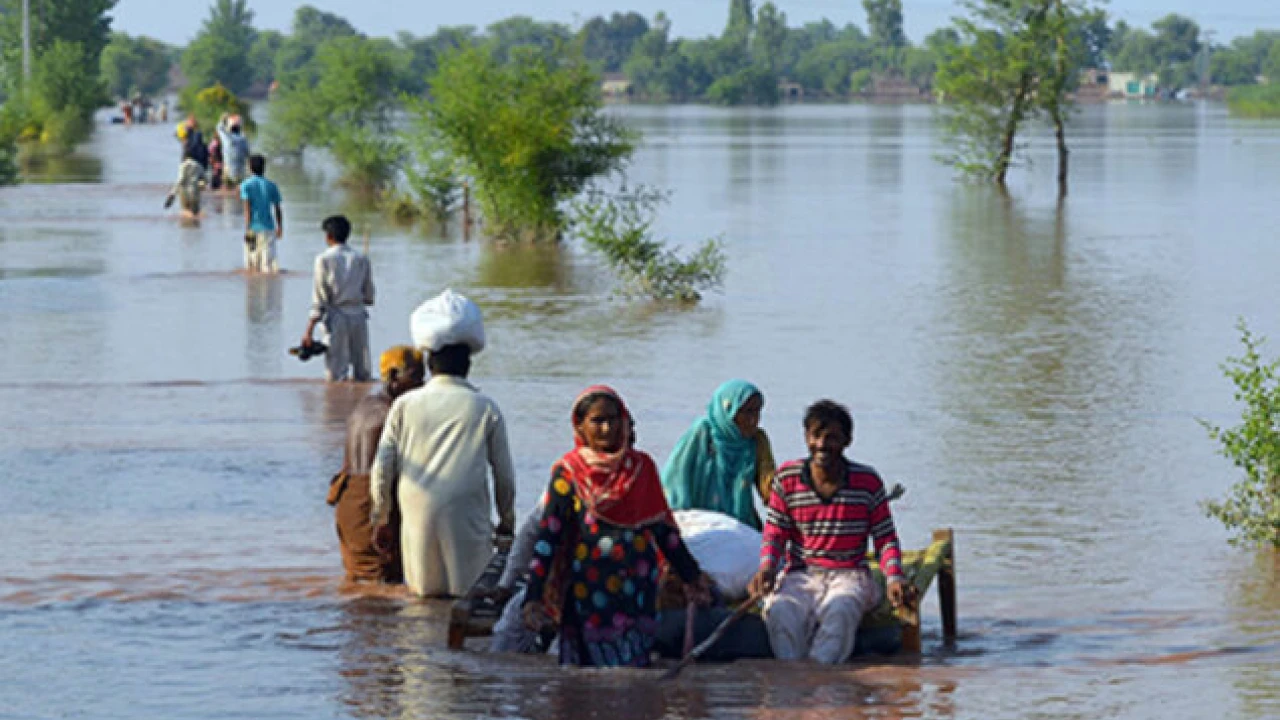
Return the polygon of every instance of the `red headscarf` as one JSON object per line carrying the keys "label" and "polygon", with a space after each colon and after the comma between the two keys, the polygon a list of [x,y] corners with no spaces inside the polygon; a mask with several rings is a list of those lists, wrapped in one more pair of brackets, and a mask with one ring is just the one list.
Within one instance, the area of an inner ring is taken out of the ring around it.
{"label": "red headscarf", "polygon": [[624,447],[615,454],[605,455],[592,451],[576,431],[576,418],[572,418],[575,423],[575,449],[562,457],[559,462],[580,498],[593,514],[611,524],[633,529],[659,521],[675,522],[663,491],[655,463],[646,453],[634,449],[630,442],[632,417],[619,394],[607,386],[597,385],[585,389],[575,401],[574,408],[588,395],[608,396],[618,404],[623,421]]}

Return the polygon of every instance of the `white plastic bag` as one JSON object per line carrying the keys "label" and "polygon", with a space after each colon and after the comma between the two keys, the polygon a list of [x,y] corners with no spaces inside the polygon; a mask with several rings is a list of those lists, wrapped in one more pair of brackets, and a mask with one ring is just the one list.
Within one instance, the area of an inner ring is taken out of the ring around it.
{"label": "white plastic bag", "polygon": [[747,585],[758,570],[762,538],[761,533],[727,515],[706,510],[681,510],[674,513],[682,538],[704,572],[711,577],[727,599],[731,601],[747,597]]}
{"label": "white plastic bag", "polygon": [[443,293],[426,301],[414,311],[411,317],[411,335],[416,346],[424,351],[435,352],[448,345],[463,344],[468,346],[473,354],[481,351],[485,346],[485,333],[480,309],[475,303],[450,289],[446,289]]}

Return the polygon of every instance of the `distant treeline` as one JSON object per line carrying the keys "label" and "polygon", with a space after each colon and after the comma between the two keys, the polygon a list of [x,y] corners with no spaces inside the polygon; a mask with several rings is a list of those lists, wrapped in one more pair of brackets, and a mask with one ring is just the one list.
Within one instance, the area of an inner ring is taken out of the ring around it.
{"label": "distant treeline", "polygon": [[[158,41],[116,33],[102,58],[103,77],[112,96],[157,92],[168,84],[170,65],[178,62],[187,82],[203,88],[219,82],[237,94],[264,95],[272,83],[308,70],[323,45],[344,36],[362,38],[395,58],[396,85],[401,92],[421,93],[441,54],[471,43],[488,43],[501,58],[520,46],[576,46],[603,73],[622,74],[633,98],[656,101],[767,104],[779,101],[779,83],[792,83],[808,97],[839,99],[874,91],[877,81],[890,81],[895,87],[930,92],[939,63],[961,39],[953,28],[940,28],[916,45],[905,36],[901,0],[863,0],[866,28],[850,23],[839,26],[827,20],[789,27],[783,3],[754,6],[752,0],[729,0],[725,28],[717,37],[674,38],[670,19],[662,12],[651,20],[632,12],[593,17],[577,28],[517,15],[481,29],[471,26],[443,27],[425,37],[402,31],[394,38],[364,38],[345,18],[304,5],[297,10],[289,34],[256,29],[246,0],[217,0],[197,37],[185,48],[166,47]],[[1173,91],[1203,83],[1232,86],[1257,84],[1264,77],[1280,77],[1280,32],[1260,31],[1226,45],[1207,45],[1196,21],[1174,14],[1157,21],[1148,29],[1132,27],[1122,21],[1112,24],[1100,9],[1083,29],[1088,65],[1157,76],[1163,89]]]}

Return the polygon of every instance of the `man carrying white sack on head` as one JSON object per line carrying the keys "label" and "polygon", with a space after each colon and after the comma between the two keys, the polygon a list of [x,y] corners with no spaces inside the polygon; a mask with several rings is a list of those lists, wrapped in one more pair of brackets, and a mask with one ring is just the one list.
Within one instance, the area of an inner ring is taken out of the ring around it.
{"label": "man carrying white sack on head", "polygon": [[[493,552],[492,505],[496,502],[499,520],[497,534],[513,534],[515,479],[504,420],[496,403],[467,382],[471,355],[482,350],[486,341],[479,308],[467,298],[448,290],[420,306],[410,319],[414,343],[425,352],[431,377],[422,388],[400,396],[390,409],[372,471],[372,523],[376,543],[392,507],[391,494],[395,491],[401,512],[401,551],[406,586],[420,596],[462,596],[479,577]],[[494,492],[489,491],[490,468],[493,476]]]}

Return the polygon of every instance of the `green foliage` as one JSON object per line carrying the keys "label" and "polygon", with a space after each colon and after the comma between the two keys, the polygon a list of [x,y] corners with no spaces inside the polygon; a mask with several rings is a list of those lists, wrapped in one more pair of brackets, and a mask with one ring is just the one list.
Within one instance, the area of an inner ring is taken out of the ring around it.
{"label": "green foliage", "polygon": [[1235,399],[1244,405],[1240,424],[1226,429],[1201,420],[1212,439],[1220,445],[1219,451],[1245,474],[1232,488],[1227,498],[1220,502],[1206,502],[1203,506],[1206,512],[1234,532],[1232,544],[1269,545],[1280,549],[1280,359],[1264,361],[1260,352],[1265,339],[1253,335],[1242,318],[1237,325],[1245,351],[1241,356],[1229,358],[1223,366],[1224,375],[1235,385]]}
{"label": "green foliage", "polygon": [[1280,84],[1248,86],[1232,88],[1228,91],[1226,98],[1230,112],[1236,116],[1259,119],[1271,119],[1280,118]]}
{"label": "green foliage", "polygon": [[863,6],[866,12],[872,40],[877,45],[883,47],[900,48],[908,45],[903,26],[903,15],[902,0],[863,0]]}
{"label": "green foliage", "polygon": [[285,42],[285,36],[275,30],[258,31],[249,53],[249,64],[252,74],[252,86],[256,92],[261,92],[268,88],[276,76],[276,64],[277,58]]}
{"label": "green foliage", "polygon": [[17,140],[23,128],[24,118],[17,103],[10,102],[0,109],[0,186],[16,185],[19,181]]}
{"label": "green foliage", "polygon": [[101,55],[101,71],[108,95],[113,98],[126,98],[138,93],[148,96],[161,92],[168,86],[170,69],[173,63],[173,50],[167,45],[152,38],[140,36],[135,38],[123,33],[115,33]]}
{"label": "green foliage", "polygon": [[257,126],[251,116],[250,105],[221,85],[218,84],[190,95],[184,102],[184,107],[196,117],[198,128],[211,137],[220,118],[224,114],[241,116],[241,127],[246,134],[252,133]]}
{"label": "green foliage", "polygon": [[309,5],[305,5],[298,8],[295,12],[290,35],[283,40],[275,59],[275,78],[281,78],[301,72],[307,74],[307,82],[314,82],[316,71],[312,62],[318,50],[324,43],[334,39],[357,37],[358,33],[348,21],[337,15],[319,10]]}
{"label": "green foliage", "polygon": [[1201,47],[1199,36],[1200,28],[1193,20],[1176,14],[1170,14],[1153,23],[1151,32],[1141,29],[1134,29],[1122,22],[1118,23],[1112,35],[1108,54],[1117,72],[1157,73],[1162,87],[1173,90],[1190,86],[1199,79],[1197,64]]}
{"label": "green foliage", "polygon": [[455,163],[432,128],[424,123],[423,116],[419,115],[414,119],[414,128],[407,134],[409,160],[404,169],[410,195],[401,202],[402,214],[408,215],[405,204],[413,208],[413,214],[429,216],[442,225],[451,215],[461,193],[462,185],[455,168]]}
{"label": "green foliage", "polygon": [[327,148],[342,168],[344,183],[357,188],[374,189],[383,187],[393,180],[403,155],[403,144],[392,131],[392,115],[398,106],[398,77],[396,59],[390,46],[358,36],[341,36],[319,46],[311,68],[291,73],[282,78],[266,133],[267,146],[276,153],[298,153],[307,147]]}
{"label": "green foliage", "polygon": [[[111,17],[107,14],[116,4],[116,0],[30,0],[31,44],[33,59],[41,57],[58,41],[79,44],[88,68],[97,68],[102,54],[110,39]],[[21,16],[22,0],[0,0],[0,53],[11,90],[15,90],[21,76],[22,39]]]}
{"label": "green foliage", "polygon": [[[942,159],[970,178],[991,180],[1003,186],[1023,147],[1018,138],[1026,123],[1041,117],[1050,120],[1063,132],[1070,107],[1068,96],[1087,58],[1083,31],[1096,11],[1081,0],[965,0],[969,15],[954,22],[962,44],[949,48],[934,83],[947,103],[946,130],[951,153]],[[1061,144],[1060,163],[1065,163],[1066,147]],[[1065,190],[1065,175],[1059,178]]]}
{"label": "green foliage", "polygon": [[23,92],[6,103],[20,120],[19,140],[32,144],[32,150],[39,154],[66,154],[87,138],[93,130],[92,116],[95,109],[105,102],[105,90],[98,75],[84,72],[88,58],[84,47],[80,43],[57,40],[35,59],[31,83]]}
{"label": "green foliage", "polygon": [[686,257],[682,257],[663,240],[653,237],[657,208],[667,200],[664,194],[645,188],[630,191],[624,190],[612,197],[601,192],[591,193],[573,205],[572,233],[588,247],[599,253],[622,280],[625,292],[631,295],[648,297],[655,300],[683,303],[696,303],[704,293],[721,288],[727,262],[719,239],[709,239]]}
{"label": "green foliage", "polygon": [[501,63],[489,46],[472,46],[444,55],[429,85],[434,102],[414,101],[410,107],[418,132],[429,132],[445,153],[455,161],[463,175],[474,178],[476,195],[491,234],[499,237],[542,239],[557,236],[565,224],[559,204],[577,195],[594,179],[620,170],[633,152],[634,134],[603,111],[598,76],[583,58],[561,51],[552,56],[535,48],[516,48],[511,62]]}
{"label": "green foliage", "polygon": [[634,12],[623,13],[614,12],[607,21],[603,16],[594,17],[585,24],[578,34],[586,59],[598,65],[599,69],[605,72],[619,72],[632,53],[635,46],[650,30],[650,25],[644,17]]}
{"label": "green foliage", "polygon": [[204,21],[201,31],[183,53],[181,62],[183,72],[191,86],[203,88],[221,84],[237,95],[242,94],[250,89],[254,78],[254,70],[250,63],[250,54],[257,36],[252,24],[254,13],[247,7],[247,0],[217,0],[210,8],[210,16]]}

